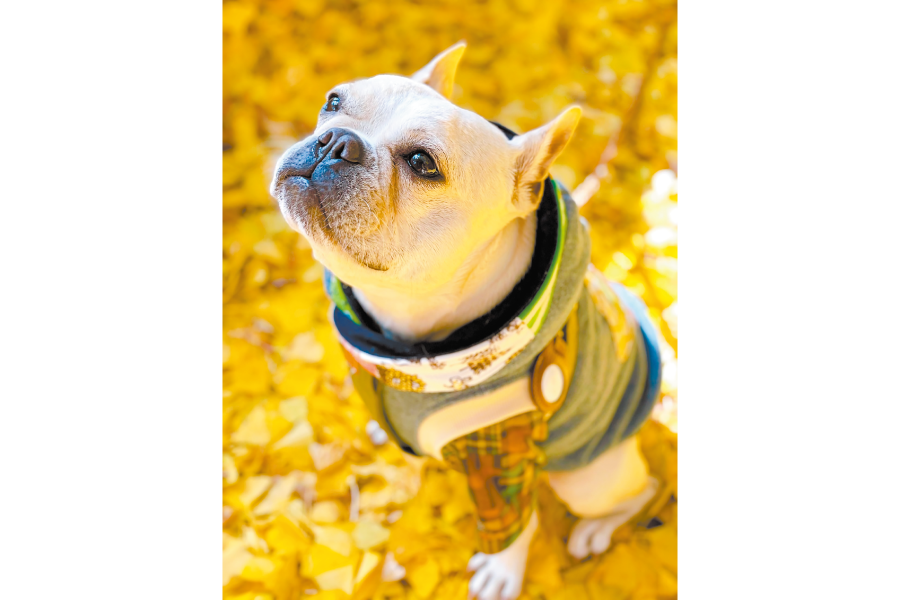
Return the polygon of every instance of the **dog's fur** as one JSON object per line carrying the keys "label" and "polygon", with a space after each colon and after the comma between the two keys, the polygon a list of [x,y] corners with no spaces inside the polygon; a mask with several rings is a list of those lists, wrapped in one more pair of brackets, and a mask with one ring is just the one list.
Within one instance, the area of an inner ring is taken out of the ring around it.
{"label": "dog's fur", "polygon": [[[279,161],[271,188],[288,223],[309,239],[315,257],[352,288],[364,309],[391,335],[409,341],[439,340],[498,305],[527,271],[534,250],[536,211],[549,169],[573,135],[581,110],[571,106],[548,124],[510,140],[489,121],[448,101],[455,71],[465,46],[460,43],[445,51],[410,78],[386,74],[338,86],[329,92],[341,98],[338,111],[322,111],[315,133],[289,149]],[[550,484],[575,513],[587,517],[577,524],[569,539],[569,551],[578,558],[606,550],[613,530],[634,515],[656,490],[633,437],[575,472],[552,474]],[[420,433],[446,442],[503,418],[532,407],[527,381],[521,381],[453,408],[457,414],[437,412],[420,429]],[[470,595],[485,600],[516,597],[520,591],[528,547],[538,523],[535,514],[524,533],[509,547],[496,555],[477,554],[471,561]],[[425,150],[434,158],[441,175],[431,180],[417,176],[405,160],[415,150]],[[330,158],[337,136],[347,130],[358,142],[352,161]],[[443,443],[420,440],[438,458]]]}

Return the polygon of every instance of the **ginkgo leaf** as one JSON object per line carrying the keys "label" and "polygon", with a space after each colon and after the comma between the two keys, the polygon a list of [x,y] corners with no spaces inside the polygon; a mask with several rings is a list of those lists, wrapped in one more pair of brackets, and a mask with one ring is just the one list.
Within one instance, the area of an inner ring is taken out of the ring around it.
{"label": "ginkgo leaf", "polygon": [[270,434],[266,422],[266,410],[261,406],[256,406],[245,418],[235,433],[231,436],[231,440],[236,443],[259,445],[264,445],[268,443],[270,439]]}

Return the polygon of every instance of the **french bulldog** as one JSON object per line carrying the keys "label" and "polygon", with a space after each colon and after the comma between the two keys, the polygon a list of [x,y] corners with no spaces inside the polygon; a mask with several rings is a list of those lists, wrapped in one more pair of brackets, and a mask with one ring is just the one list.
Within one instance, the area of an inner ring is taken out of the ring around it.
{"label": "french bulldog", "polygon": [[[569,230],[582,227],[564,191],[558,191],[559,211],[553,222],[553,193],[562,188],[548,177],[550,168],[572,137],[582,111],[573,105],[544,126],[518,136],[449,101],[456,69],[466,45],[460,43],[444,51],[412,76],[382,75],[339,85],[328,92],[314,132],[284,153],[276,167],[271,189],[288,224],[307,238],[316,257],[338,285],[342,306],[351,300],[353,311],[334,310],[336,326],[361,328],[362,357],[378,354],[365,340],[377,333],[384,347],[437,348],[474,323],[485,323],[524,284],[548,244],[563,245],[542,223],[568,223]],[[522,426],[523,415],[537,414],[536,396],[560,397],[561,378],[588,367],[548,368],[539,385],[529,376],[519,376],[503,385],[470,386],[464,383],[497,361],[467,362],[470,378],[450,378],[453,385],[436,394],[428,394],[428,368],[439,369],[440,361],[426,351],[426,357],[402,359],[425,370],[422,376],[398,373],[380,363],[368,369],[376,380],[366,393],[402,388],[407,409],[419,411],[417,398],[448,398],[463,389],[468,395],[458,402],[445,402],[423,417],[404,436],[394,417],[380,421],[422,454],[468,466],[472,497],[478,506],[479,532],[495,538],[469,561],[469,597],[482,600],[513,599],[520,595],[530,543],[538,526],[537,510],[527,511],[514,535],[496,534],[493,519],[504,520],[510,486],[496,488],[501,476],[472,474],[491,465],[510,466],[495,455],[479,455],[474,441],[460,455],[459,441],[513,422],[500,436],[532,435],[548,422],[537,418]],[[639,513],[658,489],[632,434],[580,463],[559,459],[558,465],[576,465],[547,470],[551,488],[579,519],[568,537],[567,549],[577,559],[606,551],[613,531]],[[609,295],[593,299],[608,307],[601,325],[615,337],[620,360],[636,344],[635,305],[625,301],[620,312]],[[504,323],[485,344],[509,366],[522,358],[502,344],[515,337]],[[587,302],[572,300],[565,311],[581,318],[579,327],[587,327]],[[591,420],[575,415],[567,428],[589,428]],[[541,459],[513,463],[539,470]],[[568,258],[564,251],[556,256],[565,271]],[[538,283],[554,270],[534,274]],[[552,338],[565,345],[564,335]],[[535,446],[526,438],[523,447]]]}

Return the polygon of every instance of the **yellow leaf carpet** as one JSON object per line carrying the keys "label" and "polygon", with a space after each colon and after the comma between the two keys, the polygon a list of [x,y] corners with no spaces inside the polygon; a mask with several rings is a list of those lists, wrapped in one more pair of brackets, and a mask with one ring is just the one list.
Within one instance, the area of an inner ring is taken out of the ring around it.
{"label": "yellow leaf carpet", "polygon": [[234,600],[345,599],[465,599],[467,561],[475,551],[473,508],[462,476],[434,460],[410,459],[391,443],[375,448],[364,431],[369,416],[349,381],[347,367],[326,318],[328,301],[322,288],[322,271],[304,240],[288,228],[266,190],[274,161],[283,150],[312,131],[326,92],[336,83],[382,73],[409,74],[459,39],[468,41],[453,99],[457,104],[521,132],[546,123],[568,104],[580,104],[585,112],[574,138],[551,173],[578,197],[591,199],[581,212],[591,225],[593,262],[610,278],[624,283],[643,297],[662,333],[665,370],[662,399],[639,437],[653,474],[662,482],[662,493],[640,517],[618,530],[608,553],[579,562],[566,555],[565,538],[574,521],[545,484],[539,488],[541,529],[532,546],[523,597],[573,599],[674,598],[677,594],[677,451],[676,158],[677,31],[674,1],[509,1],[356,2],[348,0],[237,0],[224,3],[223,292],[223,595]]}

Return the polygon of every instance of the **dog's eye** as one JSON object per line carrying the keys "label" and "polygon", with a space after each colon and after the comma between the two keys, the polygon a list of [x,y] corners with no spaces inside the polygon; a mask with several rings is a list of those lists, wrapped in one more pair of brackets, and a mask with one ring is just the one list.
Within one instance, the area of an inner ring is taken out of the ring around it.
{"label": "dog's eye", "polygon": [[440,174],[432,157],[423,151],[416,151],[407,158],[408,163],[415,173],[423,177],[430,178],[436,177]]}
{"label": "dog's eye", "polygon": [[331,94],[325,104],[324,109],[327,112],[335,112],[339,109],[340,105],[340,98],[335,94]]}

